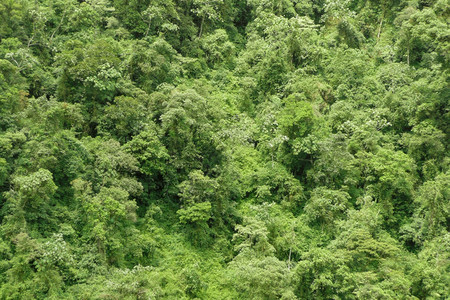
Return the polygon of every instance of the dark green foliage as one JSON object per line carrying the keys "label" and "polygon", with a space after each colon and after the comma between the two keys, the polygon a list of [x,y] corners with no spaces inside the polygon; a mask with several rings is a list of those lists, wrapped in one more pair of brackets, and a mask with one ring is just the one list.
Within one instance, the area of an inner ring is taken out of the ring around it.
{"label": "dark green foliage", "polygon": [[0,299],[428,299],[447,299],[450,294],[450,248],[449,67],[450,5],[448,0],[92,0],[0,0]]}

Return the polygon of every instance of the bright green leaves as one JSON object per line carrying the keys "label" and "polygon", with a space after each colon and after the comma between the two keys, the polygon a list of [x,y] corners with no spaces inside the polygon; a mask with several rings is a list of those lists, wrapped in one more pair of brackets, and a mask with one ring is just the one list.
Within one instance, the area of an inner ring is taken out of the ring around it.
{"label": "bright green leaves", "polygon": [[411,133],[405,133],[403,139],[406,146],[409,151],[410,155],[418,161],[425,161],[431,159],[435,159],[441,156],[445,150],[445,145],[441,142],[445,140],[445,134],[430,123],[425,121],[415,126],[411,131]]}
{"label": "bright green leaves", "polygon": [[26,142],[27,138],[23,133],[14,133],[8,132],[0,136],[0,156],[7,162],[9,166],[7,169],[9,172],[15,157],[21,153],[23,144]]}
{"label": "bright green leaves", "polygon": [[114,104],[111,105],[105,108],[104,115],[100,118],[99,131],[105,135],[110,134],[114,136],[118,140],[122,142],[130,140],[132,136],[136,135],[146,127],[149,120],[147,108],[140,100],[131,97],[119,96],[114,99]]}
{"label": "bright green leaves", "polygon": [[350,196],[347,192],[339,190],[331,190],[321,187],[312,190],[310,199],[306,203],[304,210],[308,219],[313,223],[317,223],[324,227],[324,226],[328,227],[339,219],[343,217],[344,212],[348,210],[350,206],[350,201],[349,203]]}
{"label": "bright green leaves", "polygon": [[181,71],[178,58],[177,53],[168,42],[161,38],[157,38],[153,43],[149,43],[142,40],[136,42],[132,44],[131,49],[132,53],[129,58],[128,68],[132,80],[142,89],[148,93],[153,92],[161,83],[172,83]]}
{"label": "bright green leaves", "polygon": [[16,176],[12,179],[13,186],[11,190],[5,194],[6,202],[5,207],[9,213],[3,220],[2,233],[10,237],[21,232],[27,232],[27,230],[37,229],[42,226],[47,222],[51,221],[51,208],[54,203],[53,197],[57,189],[57,187],[53,181],[53,177],[51,172],[45,169],[41,169],[28,175]]}
{"label": "bright green leaves", "polygon": [[179,215],[180,221],[183,224],[189,223],[194,224],[200,224],[207,221],[211,218],[211,202],[202,202],[200,203],[195,203],[189,204],[184,208],[177,211],[178,215]]}
{"label": "bright green leaves", "polygon": [[326,63],[325,72],[325,76],[333,87],[334,91],[334,96],[338,99],[343,99],[356,101],[357,103],[367,101],[369,97],[373,98],[377,88],[377,83],[372,80],[368,79],[369,75],[373,72],[373,65],[366,53],[355,49],[350,49],[346,50],[338,49],[337,53],[329,58],[329,59]]}
{"label": "bright green leaves", "polygon": [[57,56],[56,60],[60,70],[59,85],[58,90],[60,98],[73,102],[81,102],[87,96],[93,99],[93,103],[87,103],[91,107],[95,107],[96,102],[103,103],[107,100],[111,100],[115,94],[118,87],[118,82],[121,77],[121,61],[119,55],[121,49],[116,41],[103,39],[85,47],[78,41],[68,41],[66,44],[66,50]]}
{"label": "bright green leaves", "polygon": [[47,0],[0,0],[0,271],[0,299],[131,298],[186,299],[440,299],[448,295],[449,210],[448,141],[448,0],[395,1],[381,0]]}
{"label": "bright green leaves", "polygon": [[[166,101],[162,103],[163,107],[163,112],[160,117],[162,134],[161,140],[168,150],[171,157],[171,162],[176,169],[182,170],[184,174],[187,170],[198,169],[205,167],[213,167],[221,157],[214,144],[213,136],[214,128],[213,121],[217,119],[217,107],[213,107],[209,101],[195,90],[181,86],[170,91],[167,96]],[[203,157],[203,162],[199,159]]]}
{"label": "bright green leaves", "polygon": [[273,254],[275,249],[269,242],[268,237],[269,232],[263,222],[255,219],[247,219],[244,225],[236,225],[236,232],[233,237],[233,241],[236,243],[235,250],[238,254],[243,256],[250,255],[265,256]]}
{"label": "bright green leaves", "polygon": [[[315,182],[314,183],[330,187],[340,188],[344,186],[350,187],[350,192],[354,191],[360,179],[360,171],[357,165],[355,157],[348,150],[348,144],[344,134],[335,134],[318,143],[317,157],[314,163],[313,168],[308,171],[308,177]],[[347,112],[345,109],[340,109],[343,118]]]}
{"label": "bright green leaves", "polygon": [[360,210],[349,210],[347,219],[338,223],[340,234],[326,248],[314,248],[302,255],[302,259],[295,267],[298,295],[303,298],[313,297],[319,299],[327,299],[333,296],[347,297],[353,299],[380,298],[380,297],[395,298],[408,294],[411,283],[405,276],[406,269],[404,261],[400,258],[400,254],[404,255],[403,258],[408,257],[405,253],[401,251],[397,243],[385,232],[380,229],[381,220],[378,205],[370,201],[366,201]]}
{"label": "bright green leaves", "polygon": [[323,20],[330,23],[336,22],[344,20],[348,20],[350,18],[355,16],[354,12],[350,10],[350,6],[351,2],[350,0],[326,0],[323,7],[324,13],[322,17]]}
{"label": "bright green leaves", "polygon": [[28,176],[19,176],[14,178],[13,182],[15,191],[17,191],[18,195],[22,200],[21,206],[27,206],[27,203],[33,207],[37,207],[43,203],[41,202],[48,200],[53,195],[57,188],[53,182],[52,175],[49,171],[44,169],[41,169],[34,173],[33,173]]}
{"label": "bright green leaves", "polygon": [[272,13],[279,16],[283,16],[288,18],[296,15],[295,6],[295,1],[289,0],[283,0],[279,1],[273,0],[267,0],[261,1],[255,0],[251,0],[247,2],[255,11],[255,15],[259,16],[264,13]]}
{"label": "bright green leaves", "polygon": [[411,271],[413,283],[412,287],[413,293],[419,297],[442,298],[449,294],[449,286],[450,278],[448,270],[450,266],[450,259],[449,255],[450,251],[450,236],[447,231],[440,236],[426,242],[425,243],[422,251],[418,255],[418,259]]}
{"label": "bright green leaves", "polygon": [[250,26],[249,39],[246,46],[246,50],[238,57],[236,72],[246,74],[258,80],[260,90],[271,94],[281,91],[281,87],[286,83],[288,73],[293,71],[299,67],[304,67],[313,62],[320,57],[320,49],[317,45],[316,41],[317,35],[315,26],[309,18],[296,16],[289,19],[271,14],[264,13],[261,17],[256,19]]}
{"label": "bright green leaves", "polygon": [[441,231],[444,231],[445,225],[448,221],[450,212],[450,175],[448,174],[440,174],[432,181],[428,181],[420,188],[418,196],[416,200],[420,206],[419,211],[419,215],[424,215],[424,231],[429,233],[424,235],[428,235],[433,236]]}
{"label": "bright green leaves", "polygon": [[20,121],[21,125],[29,130],[35,135],[37,135],[42,132],[52,133],[53,134],[65,130],[69,131],[73,130],[74,131],[81,130],[84,126],[84,118],[81,105],[57,101],[55,98],[48,99],[45,97],[35,98],[27,99],[23,111],[17,114],[21,118]]}
{"label": "bright green leaves", "polygon": [[127,151],[133,154],[140,164],[140,171],[150,177],[155,179],[158,175],[167,173],[167,163],[169,156],[165,147],[160,141],[157,133],[154,128],[151,127],[135,136],[124,146]]}
{"label": "bright green leaves", "polygon": [[[143,189],[141,184],[134,178],[129,175],[138,170],[137,161],[132,155],[122,150],[120,144],[113,140],[91,139],[83,139],[86,149],[85,166],[76,179],[72,181],[72,187],[75,193],[76,205],[74,206],[82,215],[83,223],[80,228],[83,238],[95,247],[97,252],[104,261],[117,265],[122,265],[126,263],[125,256],[132,256],[130,252],[142,257],[142,251],[153,241],[142,237],[134,225],[137,217],[136,212],[137,207],[134,197],[140,197]],[[135,250],[137,242],[144,245],[140,252]]]}
{"label": "bright green leaves", "polygon": [[274,202],[282,204],[284,206],[294,209],[298,207],[300,203],[304,198],[303,188],[299,180],[298,180],[281,164],[271,162],[259,167],[257,171],[252,176],[252,185],[255,186],[254,193],[257,199],[255,199],[258,203],[267,202]]}
{"label": "bright green leaves", "polygon": [[377,259],[381,259],[396,256],[399,250],[396,241],[380,228],[382,220],[379,205],[371,201],[370,198],[364,198],[363,202],[360,210],[349,210],[347,219],[339,222],[338,226],[341,232],[331,244],[332,247],[343,248],[347,249],[349,254],[354,257],[352,263],[356,264],[353,269],[360,270],[377,266],[371,263]]}
{"label": "bright green leaves", "polygon": [[205,53],[206,59],[210,66],[218,65],[223,62],[230,64],[233,60],[233,56],[235,51],[235,45],[231,42],[230,42],[226,31],[222,29],[218,29],[211,34],[202,38],[201,40],[202,48]]}
{"label": "bright green leaves", "polygon": [[212,178],[206,175],[201,170],[195,170],[190,172],[187,179],[178,185],[179,192],[178,196],[181,203],[180,208],[177,212],[180,223],[183,224],[188,235],[195,245],[203,246],[212,242],[211,237],[221,234],[228,231],[230,224],[234,223],[235,218],[232,199],[233,191],[231,190],[230,183],[223,181],[227,178]]}
{"label": "bright green leaves", "polygon": [[357,154],[358,160],[364,160],[365,162],[361,170],[361,174],[364,179],[364,184],[367,190],[370,194],[375,196],[379,200],[383,206],[383,212],[388,219],[392,222],[399,222],[404,216],[412,213],[411,209],[412,197],[416,180],[415,174],[416,168],[414,160],[402,152],[384,148],[379,150],[376,154],[366,153],[362,153]]}
{"label": "bright green leaves", "polygon": [[[380,149],[375,155],[371,154],[367,154],[369,159],[363,174],[365,175],[366,182],[371,183],[378,182],[376,189],[380,195],[383,195],[386,190],[396,190],[407,195],[410,194],[413,189],[415,181],[414,177],[415,165],[413,160],[408,156],[402,152],[385,149]],[[365,155],[361,153],[360,159]]]}
{"label": "bright green leaves", "polygon": [[306,299],[312,297],[319,299],[326,299],[332,295],[338,295],[337,288],[341,287],[336,279],[341,277],[348,272],[348,268],[345,265],[346,259],[344,255],[341,251],[337,252],[333,252],[327,249],[314,248],[302,256],[302,260],[296,265],[294,281],[297,283],[296,292],[300,297],[300,299]]}
{"label": "bright green leaves", "polygon": [[155,33],[171,31],[178,31],[178,26],[175,21],[179,21],[179,16],[176,9],[175,4],[171,1],[152,1],[148,8],[142,12],[142,15],[145,16],[145,20],[148,25],[145,35],[146,36],[150,33]]}
{"label": "bright green leaves", "polygon": [[23,84],[23,78],[19,75],[18,70],[12,63],[4,59],[0,59],[0,119],[0,128],[5,129],[13,124],[13,120],[12,113],[18,110],[21,102],[25,96],[25,92],[20,90],[26,87]]}
{"label": "bright green leaves", "polygon": [[229,281],[235,288],[238,293],[250,299],[279,299],[283,295],[287,297],[283,299],[296,299],[289,287],[290,277],[289,271],[286,263],[273,256],[275,249],[271,244],[269,240],[270,233],[267,228],[264,222],[255,218],[245,218],[243,225],[236,225],[236,232],[233,236],[233,241],[235,245],[236,256],[229,265]]}
{"label": "bright green leaves", "polygon": [[[308,165],[308,156],[310,157],[316,150],[316,141],[321,137],[315,137],[311,136],[312,130],[318,128],[318,119],[311,103],[304,101],[298,101],[293,97],[287,97],[284,108],[280,113],[278,117],[280,130],[283,135],[287,137],[285,144],[284,142],[283,157],[284,163],[289,164],[294,173],[298,173]],[[321,131],[316,130],[317,134]]]}
{"label": "bright green leaves", "polygon": [[26,3],[25,1],[6,0],[2,0],[0,3],[0,38],[8,37],[16,31],[19,30],[23,16]]}
{"label": "bright green leaves", "polygon": [[281,129],[282,133],[286,135],[292,143],[298,142],[297,138],[303,138],[307,136],[311,131],[313,127],[314,121],[316,118],[311,104],[305,101],[295,101],[294,99],[288,98],[286,102],[285,106],[279,118],[279,125]]}
{"label": "bright green leaves", "polygon": [[219,195],[217,195],[219,187],[217,181],[206,176],[200,171],[194,171],[189,174],[189,180],[182,182],[179,186],[180,191],[179,196],[182,202],[182,208],[177,213],[179,214],[181,223],[204,224],[212,217],[211,208],[211,202],[217,205],[216,200]]}
{"label": "bright green leaves", "polygon": [[59,265],[64,268],[70,268],[70,264],[73,263],[73,257],[70,252],[70,248],[64,239],[62,234],[54,234],[53,239],[47,242],[42,245],[42,250],[41,257],[39,263],[40,268],[45,269],[46,267],[50,267]]}
{"label": "bright green leaves", "polygon": [[101,21],[101,17],[98,10],[96,10],[94,5],[92,5],[92,1],[88,1],[86,2],[82,2],[70,15],[69,20],[70,28],[88,28],[97,27]]}
{"label": "bright green leaves", "polygon": [[411,7],[406,7],[396,19],[396,23],[400,28],[400,34],[397,43],[400,57],[409,64],[420,64],[429,67],[440,64],[447,67],[449,62],[448,50],[449,44],[448,39],[449,31],[448,26],[443,19],[437,16],[433,9],[429,8],[425,8],[419,12]]}
{"label": "bright green leaves", "polygon": [[205,21],[210,21],[215,22],[222,21],[221,8],[224,4],[225,0],[193,0],[194,7],[191,11],[195,14],[201,19],[198,36],[201,37],[205,26]]}
{"label": "bright green leaves", "polygon": [[[84,219],[85,225],[83,226],[84,238],[95,245],[99,254],[111,264],[122,265],[126,263],[124,259],[130,249],[133,249],[133,240],[138,237],[139,233],[134,227],[133,223],[137,220],[135,212],[137,207],[135,201],[129,198],[129,193],[123,189],[118,187],[102,187],[98,193],[93,192],[91,186],[88,182],[81,180],[74,180],[73,185],[76,194],[76,198],[79,202],[84,215]],[[127,233],[133,233],[130,237]]]}
{"label": "bright green leaves", "polygon": [[142,14],[147,8],[150,1],[138,1],[134,0],[130,1],[124,0],[114,0],[113,3],[119,19],[126,29],[127,28],[132,33],[138,35],[143,35],[147,31],[148,25],[146,21],[148,22],[148,14],[143,15],[147,17],[144,19]]}
{"label": "bright green leaves", "polygon": [[236,290],[239,296],[249,299],[297,299],[290,289],[289,286],[289,274],[287,274],[286,264],[274,257],[270,257],[260,258],[262,259],[252,258],[239,258],[230,263],[230,271],[228,276],[230,283]]}
{"label": "bright green leaves", "polygon": [[56,295],[60,294],[64,286],[64,281],[74,275],[74,270],[73,265],[75,261],[69,244],[64,239],[62,234],[53,234],[51,240],[48,241],[40,245],[38,253],[38,261],[35,263],[37,272],[35,279],[37,284],[40,288],[42,293],[46,293],[50,296],[59,297]]}
{"label": "bright green leaves", "polygon": [[427,240],[430,240],[440,235],[445,235],[446,231],[445,229],[448,222],[450,210],[450,194],[449,175],[448,173],[444,174],[441,173],[432,180],[426,181],[420,188],[414,200],[415,208],[414,216],[411,223],[402,227],[403,239],[411,241],[420,246]]}
{"label": "bright green leaves", "polygon": [[337,33],[336,36],[336,41],[339,43],[345,43],[348,47],[353,48],[359,48],[364,41],[364,36],[356,25],[359,23],[355,19],[356,13],[351,10],[352,1],[348,0],[326,0],[323,7],[324,13],[321,18],[321,21],[325,22],[326,27],[331,27],[336,26]]}
{"label": "bright green leaves", "polygon": [[6,160],[4,159],[6,158],[0,158],[0,186],[2,186],[8,177],[8,165]]}
{"label": "bright green leaves", "polygon": [[142,190],[141,184],[135,179],[129,177],[132,173],[138,170],[137,161],[132,155],[123,150],[118,142],[113,140],[103,140],[99,138],[93,139],[87,138],[85,142],[86,147],[90,153],[89,158],[90,165],[86,168],[83,177],[91,182],[94,191],[98,191],[103,187],[109,187],[116,186],[122,188],[133,195],[139,195]]}
{"label": "bright green leaves", "polygon": [[[0,294],[3,297],[7,297],[18,298],[26,296],[30,298],[34,297],[32,289],[37,287],[32,282],[34,272],[33,267],[33,262],[38,258],[39,244],[26,233],[19,233],[13,237],[12,242],[15,248],[14,254],[8,262],[9,264],[9,268],[4,274],[8,281],[1,285]],[[61,280],[57,280],[57,285],[59,284]]]}

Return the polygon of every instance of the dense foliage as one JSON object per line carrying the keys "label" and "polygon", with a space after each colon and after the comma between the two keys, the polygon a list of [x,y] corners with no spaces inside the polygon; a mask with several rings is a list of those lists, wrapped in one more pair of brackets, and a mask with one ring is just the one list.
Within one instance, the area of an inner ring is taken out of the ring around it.
{"label": "dense foliage", "polygon": [[0,299],[440,299],[450,296],[450,201],[449,116],[450,0],[0,0]]}

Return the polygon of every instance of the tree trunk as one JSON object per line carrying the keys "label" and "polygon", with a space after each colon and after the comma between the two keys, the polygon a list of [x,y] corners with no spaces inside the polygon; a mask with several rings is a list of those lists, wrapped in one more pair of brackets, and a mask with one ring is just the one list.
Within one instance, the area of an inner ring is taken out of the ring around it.
{"label": "tree trunk", "polygon": [[199,38],[201,38],[203,29],[204,21],[205,17],[203,15],[202,19],[199,32]]}
{"label": "tree trunk", "polygon": [[384,15],[381,19],[378,32],[377,37],[377,43],[379,39],[381,34],[382,26],[384,17]]}
{"label": "tree trunk", "polygon": [[410,51],[409,46],[408,44],[407,55],[407,64],[410,65]]}
{"label": "tree trunk", "polygon": [[291,266],[291,258],[292,248],[289,249],[288,265],[288,269],[290,272]]}

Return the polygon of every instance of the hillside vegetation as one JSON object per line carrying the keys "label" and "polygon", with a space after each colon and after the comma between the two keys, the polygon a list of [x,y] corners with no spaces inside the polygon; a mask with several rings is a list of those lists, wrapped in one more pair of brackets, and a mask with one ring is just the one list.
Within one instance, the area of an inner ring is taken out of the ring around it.
{"label": "hillside vegetation", "polygon": [[0,0],[0,299],[448,299],[450,283],[450,115],[449,110],[450,0],[5,0]]}

